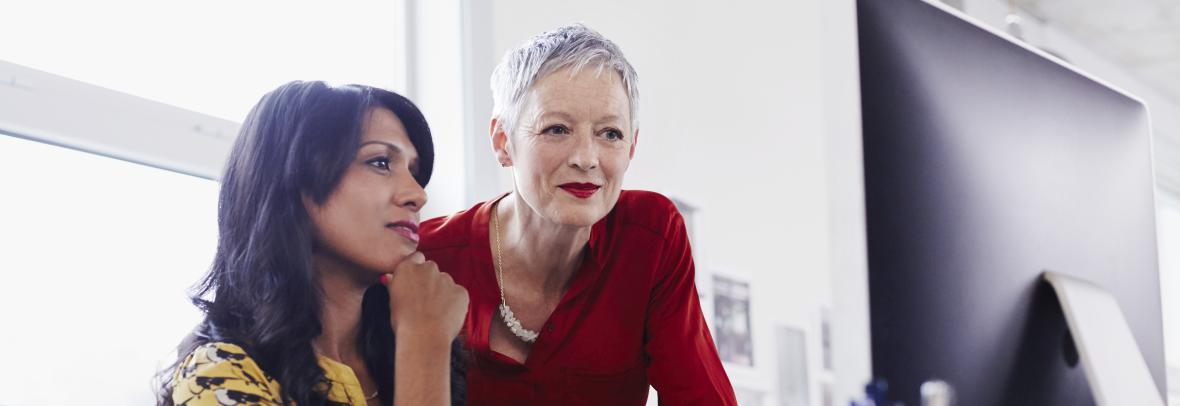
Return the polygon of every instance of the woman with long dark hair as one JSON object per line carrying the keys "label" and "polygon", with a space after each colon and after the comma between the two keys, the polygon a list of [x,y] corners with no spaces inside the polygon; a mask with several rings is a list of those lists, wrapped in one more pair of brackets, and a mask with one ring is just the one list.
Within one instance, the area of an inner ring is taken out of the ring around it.
{"label": "woman with long dark hair", "polygon": [[265,95],[249,114],[234,145],[222,179],[218,210],[219,242],[213,265],[192,298],[206,317],[178,348],[178,361],[160,374],[159,405],[297,404],[301,406],[334,404],[435,405],[464,403],[462,352],[456,338],[467,311],[467,293],[417,251],[419,211],[426,200],[424,188],[432,173],[433,149],[429,128],[420,111],[407,99],[389,91],[358,85],[330,86],[320,82],[291,82]]}

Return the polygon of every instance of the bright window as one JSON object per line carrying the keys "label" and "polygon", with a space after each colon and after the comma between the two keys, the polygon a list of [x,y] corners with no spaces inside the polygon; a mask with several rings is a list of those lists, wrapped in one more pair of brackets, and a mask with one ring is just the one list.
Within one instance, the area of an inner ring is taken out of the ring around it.
{"label": "bright window", "polygon": [[167,2],[142,0],[83,1],[31,0],[4,6],[5,21],[0,26],[0,38],[4,38],[0,59],[10,62],[240,123],[260,95],[290,80],[323,80],[339,83],[360,83],[402,91],[405,81],[402,0],[345,0],[329,2],[304,0],[210,0],[194,2]]}
{"label": "bright window", "polygon": [[187,300],[186,289],[197,281],[210,265],[216,246],[217,182],[0,134],[0,190],[5,191],[0,203],[0,248],[0,269],[5,273],[0,289],[0,348],[6,349],[0,373],[0,405],[151,404],[150,379],[160,364],[201,315]]}

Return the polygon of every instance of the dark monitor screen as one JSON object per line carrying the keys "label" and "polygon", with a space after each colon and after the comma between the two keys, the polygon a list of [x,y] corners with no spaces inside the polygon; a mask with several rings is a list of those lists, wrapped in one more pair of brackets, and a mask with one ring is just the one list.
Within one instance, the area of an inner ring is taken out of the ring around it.
{"label": "dark monitor screen", "polygon": [[1163,335],[1155,232],[1153,178],[1148,114],[1143,102],[937,6],[918,0],[857,0],[873,374],[887,381],[892,399],[918,406],[920,383],[935,379],[946,381],[956,390],[958,405],[1086,405],[1094,402],[1056,298],[1039,276],[1047,269],[1089,280],[1110,291],[1120,304],[1162,397],[1165,386]]}

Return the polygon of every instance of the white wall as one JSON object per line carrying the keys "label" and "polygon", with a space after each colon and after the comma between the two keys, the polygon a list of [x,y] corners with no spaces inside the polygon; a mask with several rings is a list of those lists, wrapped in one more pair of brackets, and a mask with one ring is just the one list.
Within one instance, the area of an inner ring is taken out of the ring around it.
{"label": "white wall", "polygon": [[855,3],[851,0],[823,1],[823,66],[825,138],[827,142],[831,269],[832,291],[832,342],[837,404],[841,404],[851,397],[859,398],[863,393],[864,384],[872,378],[871,363],[864,195],[861,130],[859,69]]}
{"label": "white wall", "polygon": [[[1175,406],[1180,405],[1180,363],[1176,363],[1178,348],[1175,344],[1177,337],[1177,317],[1176,305],[1180,304],[1180,300],[1173,295],[1165,294],[1163,298],[1165,305],[1172,305],[1165,308],[1165,340],[1171,340],[1167,343],[1172,351],[1168,352],[1169,362],[1168,380],[1169,404]],[[1180,244],[1180,200],[1170,197],[1164,197],[1165,204],[1161,204],[1157,220],[1160,226],[1159,235],[1159,243],[1161,247],[1174,247]],[[1173,249],[1161,249],[1160,256],[1161,282],[1165,288],[1173,292],[1180,292],[1180,275],[1175,272],[1180,269],[1180,253]],[[1170,269],[1171,273],[1163,272]]]}
{"label": "white wall", "polygon": [[422,219],[453,213],[465,208],[465,180],[469,165],[464,138],[465,128],[463,117],[465,103],[464,84],[461,79],[464,68],[462,61],[462,25],[460,0],[433,0],[429,1],[407,0],[407,13],[414,18],[408,40],[410,44],[407,67],[412,84],[408,86],[407,96],[419,106],[430,125],[436,154],[433,176],[427,189],[429,200],[422,213]]}

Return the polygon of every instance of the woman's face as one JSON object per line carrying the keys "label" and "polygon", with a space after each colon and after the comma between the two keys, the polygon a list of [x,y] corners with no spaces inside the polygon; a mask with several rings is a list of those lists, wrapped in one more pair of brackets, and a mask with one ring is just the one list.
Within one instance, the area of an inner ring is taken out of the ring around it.
{"label": "woman's face", "polygon": [[418,155],[401,122],[391,110],[384,108],[373,108],[366,121],[359,148],[338,184],[323,204],[317,205],[312,199],[305,197],[304,203],[317,232],[317,254],[326,254],[378,273],[389,272],[406,257],[417,250],[419,211],[426,201],[426,193],[413,177],[417,170]]}
{"label": "woman's face", "polygon": [[638,131],[631,126],[630,107],[621,78],[609,69],[600,73],[591,65],[571,77],[569,68],[557,71],[537,81],[524,97],[515,129],[510,136],[493,122],[493,145],[499,160],[512,166],[517,192],[534,211],[550,221],[564,225],[588,227],[607,215],[618,200],[624,175],[634,154]]}

